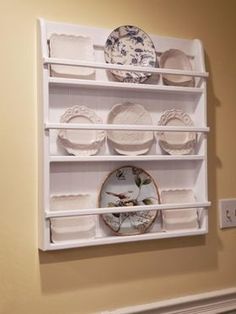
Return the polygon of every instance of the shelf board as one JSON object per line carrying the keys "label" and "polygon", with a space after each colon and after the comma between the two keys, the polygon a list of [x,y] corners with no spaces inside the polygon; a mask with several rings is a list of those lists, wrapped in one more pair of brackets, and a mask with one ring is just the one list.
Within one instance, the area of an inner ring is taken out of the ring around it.
{"label": "shelf board", "polygon": [[97,162],[118,161],[184,161],[205,160],[205,156],[203,155],[148,155],[130,156],[126,156],[114,155],[112,156],[108,155],[102,156],[50,156],[49,159],[50,162]]}
{"label": "shelf board", "polygon": [[80,247],[95,246],[100,245],[120,243],[135,242],[140,241],[160,239],[168,238],[172,238],[188,236],[205,235],[208,231],[205,222],[202,227],[198,229],[191,229],[163,232],[163,231],[152,233],[147,233],[138,235],[124,236],[109,236],[97,238],[83,239],[83,240],[63,242],[59,243],[49,243],[45,250],[53,250],[66,249]]}
{"label": "shelf board", "polygon": [[200,94],[204,92],[204,88],[198,87],[191,87],[171,86],[152,84],[141,84],[121,82],[105,81],[97,81],[77,79],[65,78],[53,77],[49,77],[49,84],[51,85],[68,86],[72,86],[98,89],[96,88],[106,89],[130,90],[144,92],[144,91],[148,92],[152,91],[153,92],[178,93],[185,94]]}

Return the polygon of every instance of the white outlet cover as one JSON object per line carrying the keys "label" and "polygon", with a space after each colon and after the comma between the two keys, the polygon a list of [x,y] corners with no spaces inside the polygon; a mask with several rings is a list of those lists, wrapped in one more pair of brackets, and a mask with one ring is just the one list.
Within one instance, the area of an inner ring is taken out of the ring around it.
{"label": "white outlet cover", "polygon": [[219,201],[219,209],[220,227],[221,229],[225,228],[229,228],[236,227],[236,199],[222,199],[220,200]]}

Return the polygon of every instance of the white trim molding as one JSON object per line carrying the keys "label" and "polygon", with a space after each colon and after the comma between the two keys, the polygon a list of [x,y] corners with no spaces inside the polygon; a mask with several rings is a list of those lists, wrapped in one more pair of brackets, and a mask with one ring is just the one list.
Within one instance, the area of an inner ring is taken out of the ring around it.
{"label": "white trim molding", "polygon": [[101,312],[100,314],[198,314],[202,313],[207,314],[213,314],[226,313],[229,311],[234,311],[229,313],[236,313],[236,288],[227,288],[229,289],[218,290],[205,293],[198,294],[181,297],[147,304],[131,306],[114,310]]}

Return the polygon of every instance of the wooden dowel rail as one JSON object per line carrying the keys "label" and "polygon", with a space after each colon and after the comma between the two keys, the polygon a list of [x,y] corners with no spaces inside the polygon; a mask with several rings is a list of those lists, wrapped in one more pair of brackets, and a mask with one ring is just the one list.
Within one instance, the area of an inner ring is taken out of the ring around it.
{"label": "wooden dowel rail", "polygon": [[116,64],[111,64],[100,62],[90,62],[78,60],[65,59],[51,58],[45,57],[42,62],[46,65],[52,64],[55,65],[60,65],[71,66],[84,67],[100,69],[117,70],[136,72],[152,73],[165,74],[181,75],[206,78],[208,77],[208,73],[206,72],[190,71],[182,70],[170,69],[158,68],[139,66],[122,65]]}
{"label": "wooden dowel rail", "polygon": [[188,127],[174,126],[170,126],[138,125],[130,125],[108,124],[88,124],[66,123],[45,123],[45,128],[46,130],[53,129],[68,129],[89,130],[118,130],[123,131],[127,130],[134,131],[150,131],[171,132],[209,132],[209,127]]}
{"label": "wooden dowel rail", "polygon": [[134,212],[138,211],[159,210],[167,210],[182,209],[203,208],[208,207],[212,204],[209,202],[197,202],[195,203],[172,204],[160,204],[148,205],[124,207],[116,207],[98,208],[70,210],[58,211],[50,210],[46,210],[45,214],[45,218],[49,218],[70,217],[76,216],[93,215],[109,213],[117,212],[115,213]]}

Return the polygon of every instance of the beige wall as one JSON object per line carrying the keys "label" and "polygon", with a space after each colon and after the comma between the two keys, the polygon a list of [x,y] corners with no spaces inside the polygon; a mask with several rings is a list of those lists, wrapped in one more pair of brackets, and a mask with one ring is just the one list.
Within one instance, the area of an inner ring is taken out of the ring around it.
{"label": "beige wall", "polygon": [[[90,313],[104,309],[113,308],[142,303],[234,286],[236,285],[236,229],[220,231],[218,227],[217,206],[218,198],[236,197],[236,151],[235,136],[236,114],[236,39],[236,0],[230,0],[108,0],[1,0],[0,5],[0,45],[1,65],[0,69],[1,85],[0,119],[1,125],[1,179],[0,276],[0,313],[9,314],[61,314]],[[213,205],[210,211],[210,228],[207,236],[189,238],[160,240],[147,242],[43,253],[37,251],[37,156],[36,47],[36,20],[39,16],[51,20],[113,28],[122,24],[134,24],[151,33],[170,36],[202,39],[206,51],[207,69],[210,73],[208,96],[208,120],[211,128],[209,150],[209,192]]]}

